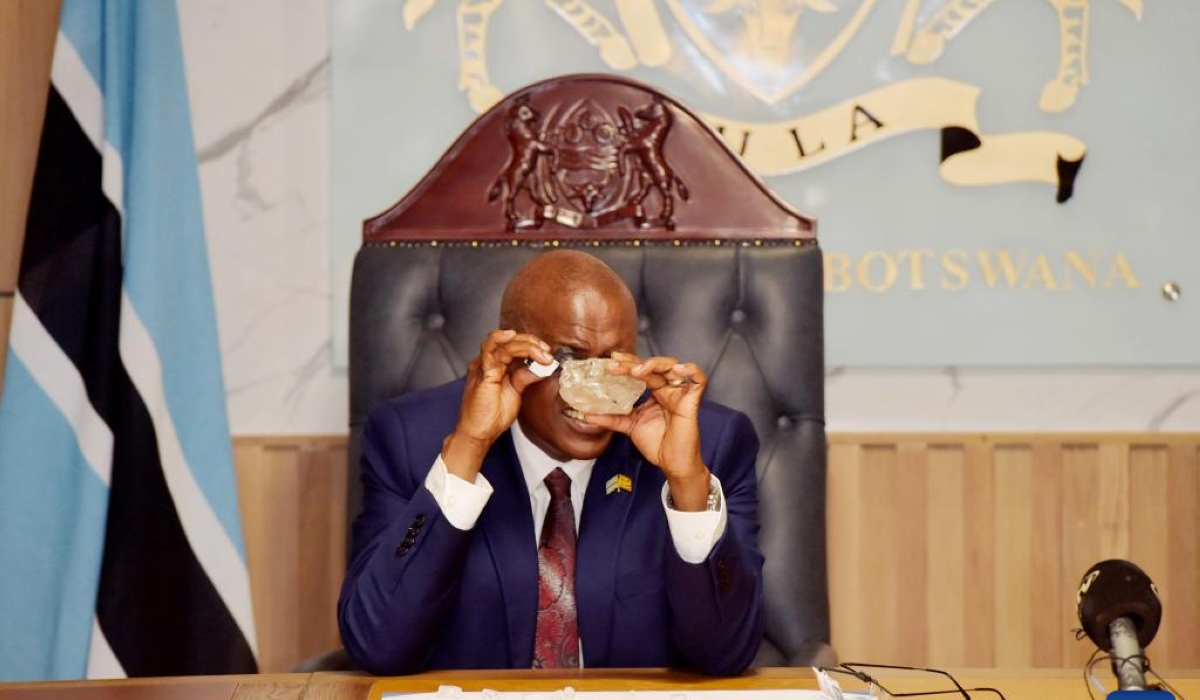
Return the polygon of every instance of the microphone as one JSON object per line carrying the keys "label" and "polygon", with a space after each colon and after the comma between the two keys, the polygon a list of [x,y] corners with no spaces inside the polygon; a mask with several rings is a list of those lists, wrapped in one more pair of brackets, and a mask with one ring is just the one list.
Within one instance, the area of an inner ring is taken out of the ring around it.
{"label": "microphone", "polygon": [[1077,613],[1084,632],[1098,647],[1110,654],[1114,674],[1117,678],[1119,690],[1146,690],[1144,648],[1148,646],[1156,634],[1161,621],[1161,605],[1155,585],[1139,567],[1128,561],[1112,559],[1093,565],[1081,580],[1077,596]]}

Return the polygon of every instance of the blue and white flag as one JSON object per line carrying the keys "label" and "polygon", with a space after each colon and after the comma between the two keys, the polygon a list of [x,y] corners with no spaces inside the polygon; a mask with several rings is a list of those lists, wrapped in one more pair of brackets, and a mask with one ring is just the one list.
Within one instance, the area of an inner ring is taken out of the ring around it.
{"label": "blue and white flag", "polygon": [[256,643],[226,412],[176,3],[123,0],[64,0],[53,63],[52,79],[24,242],[0,415],[0,680],[254,672]]}

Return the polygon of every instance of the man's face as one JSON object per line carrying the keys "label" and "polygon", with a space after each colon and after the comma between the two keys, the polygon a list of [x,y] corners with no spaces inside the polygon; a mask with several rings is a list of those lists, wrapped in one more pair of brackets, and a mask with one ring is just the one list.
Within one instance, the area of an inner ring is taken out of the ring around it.
{"label": "man's face", "polygon": [[[550,345],[552,353],[566,352],[577,359],[609,356],[613,351],[634,352],[636,344],[636,311],[618,297],[597,292],[587,292],[563,299],[547,300],[541,308],[525,315],[527,326],[524,330],[541,338]],[[522,429],[535,445],[557,460],[597,458],[607,447],[612,437],[611,431],[563,415],[568,406],[559,395],[559,372],[550,377],[535,383],[524,391],[519,417]]]}

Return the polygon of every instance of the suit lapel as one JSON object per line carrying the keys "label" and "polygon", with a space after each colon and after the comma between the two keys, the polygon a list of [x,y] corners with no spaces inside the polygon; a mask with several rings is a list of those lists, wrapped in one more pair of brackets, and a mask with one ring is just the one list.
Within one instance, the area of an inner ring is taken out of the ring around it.
{"label": "suit lapel", "polygon": [[618,552],[628,514],[634,500],[634,492],[606,493],[606,484],[613,477],[621,473],[631,478],[636,493],[642,459],[624,435],[614,435],[612,443],[595,465],[586,491],[577,545],[576,592],[579,625],[584,654],[584,663],[588,666],[606,665],[610,644]]}
{"label": "suit lapel", "polygon": [[480,519],[500,581],[506,610],[511,666],[515,668],[531,667],[537,612],[538,577],[537,556],[529,494],[513,446],[511,435],[507,430],[495,443],[483,465],[482,472],[495,489]]}

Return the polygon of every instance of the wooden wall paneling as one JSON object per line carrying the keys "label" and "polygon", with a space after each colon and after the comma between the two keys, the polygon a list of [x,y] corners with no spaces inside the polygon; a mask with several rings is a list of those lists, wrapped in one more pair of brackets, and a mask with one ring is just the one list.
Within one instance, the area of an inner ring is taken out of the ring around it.
{"label": "wooden wall paneling", "polygon": [[891,554],[892,585],[896,591],[895,603],[897,659],[902,665],[921,665],[927,657],[927,548],[927,492],[928,486],[927,463],[928,458],[926,444],[918,442],[902,442],[897,446],[895,481],[890,497],[895,504],[896,517],[889,529],[894,539]]}
{"label": "wooden wall paneling", "polygon": [[298,533],[300,501],[298,470],[286,449],[272,449],[256,445],[239,447],[237,467],[240,499],[257,630],[259,670],[263,672],[288,671],[289,662],[299,657],[296,648],[301,617],[296,593],[306,584],[300,578]]}
{"label": "wooden wall paneling", "polygon": [[[1141,567],[1158,585],[1164,610],[1173,610],[1170,587],[1164,585],[1171,570],[1169,516],[1169,473],[1168,450],[1161,446],[1134,446],[1130,453],[1130,559]],[[1150,648],[1152,664],[1171,669],[1173,660],[1170,642],[1174,623],[1171,615],[1165,615],[1158,635]]]}
{"label": "wooden wall paneling", "polygon": [[[1075,640],[1069,630],[1076,627],[1074,590],[1087,567],[1105,557],[1126,557],[1142,565],[1160,586],[1166,621],[1149,652],[1157,668],[1200,668],[1200,509],[1200,436],[1013,436],[929,435],[917,436],[832,436],[830,441],[827,509],[833,643],[841,658],[934,666],[1079,668],[1093,647]],[[236,458],[263,671],[279,671],[337,645],[334,605],[344,569],[344,502],[346,443],[344,438],[235,438]]]}
{"label": "wooden wall paneling", "polygon": [[[1129,558],[1129,490],[1127,449],[1119,444],[1101,442],[1088,445],[1071,444],[1063,447],[1063,579],[1071,582],[1066,588],[1073,588],[1090,566],[1106,558]],[[1072,634],[1062,634],[1063,664],[1068,667],[1083,666],[1094,649],[1090,642],[1076,640]],[[1061,617],[1064,630],[1078,628],[1075,609],[1065,605]]]}
{"label": "wooden wall paneling", "polygon": [[[1063,577],[1074,582],[1073,588],[1089,567],[1100,560],[1099,534],[1095,518],[1098,494],[1097,479],[1098,454],[1094,445],[1069,444],[1063,447],[1062,496]],[[1081,642],[1072,638],[1060,637],[1064,660],[1069,659],[1081,666],[1093,650],[1089,642]],[[1061,624],[1065,627],[1074,628],[1079,626],[1074,612],[1062,611]]]}
{"label": "wooden wall paneling", "polygon": [[1006,446],[996,448],[994,457],[995,511],[995,665],[1004,668],[1022,668],[1034,665],[1031,645],[1033,613],[1031,587],[1037,584],[1031,566],[1030,548],[1033,542],[1033,502],[1030,497],[1033,475],[1032,451],[1026,446]]}
{"label": "wooden wall paneling", "polygon": [[286,671],[301,655],[299,648],[302,623],[308,613],[301,608],[300,599],[310,582],[303,577],[300,566],[302,555],[301,521],[305,497],[302,491],[304,465],[300,446],[264,446],[259,468],[262,490],[259,497],[271,504],[273,513],[263,529],[267,539],[258,546],[260,563],[281,574],[287,574],[254,603],[264,605],[263,617],[275,621],[266,628],[267,635],[260,634],[260,669],[269,673]]}
{"label": "wooden wall paneling", "polygon": [[861,629],[865,626],[863,611],[857,603],[864,598],[862,585],[866,576],[860,569],[859,555],[864,535],[860,526],[859,512],[862,507],[861,488],[860,447],[856,444],[830,444],[828,454],[827,497],[827,532],[832,644],[843,659],[866,658],[855,655],[862,648]]}
{"label": "wooden wall paneling", "polygon": [[889,445],[864,445],[859,453],[860,466],[859,499],[857,512],[860,537],[856,573],[860,578],[860,598],[852,603],[861,610],[857,632],[859,651],[847,658],[854,660],[893,658],[896,642],[900,632],[897,612],[901,574],[895,554],[894,526],[901,513],[895,498],[896,472],[896,449]]}
{"label": "wooden wall paneling", "polygon": [[1029,497],[1033,502],[1030,553],[1031,566],[1030,597],[1032,618],[1030,643],[1033,667],[1062,667],[1062,646],[1060,641],[1070,628],[1062,625],[1063,615],[1074,616],[1072,579],[1062,573],[1062,453],[1060,445],[1053,443],[1037,443],[1032,446],[1032,467]]}
{"label": "wooden wall paneling", "polygon": [[50,65],[57,28],[60,0],[6,0],[0,3],[0,153],[4,154],[0,161],[0,292],[14,289],[20,250],[49,83]]}
{"label": "wooden wall paneling", "polygon": [[12,300],[8,294],[15,290],[29,197],[49,82],[50,63],[57,29],[60,0],[6,0],[0,3],[0,155],[0,237],[0,393],[3,389],[3,371],[7,352]]}
{"label": "wooden wall paneling", "polygon": [[866,445],[861,452],[859,526],[861,533],[858,574],[861,578],[861,597],[855,604],[861,609],[858,634],[861,651],[856,654],[859,659],[888,658],[897,663],[909,663],[924,656],[925,638],[925,503],[924,447],[905,443],[899,446]]}
{"label": "wooden wall paneling", "polygon": [[1098,491],[1097,504],[1098,508],[1097,521],[1102,556],[1128,559],[1130,555],[1130,506],[1129,443],[1110,441],[1101,441],[1098,447],[1097,481]]}
{"label": "wooden wall paneling", "polygon": [[926,650],[928,663],[935,666],[962,667],[966,665],[966,624],[976,616],[968,613],[968,601],[975,603],[968,587],[968,522],[964,450],[957,446],[931,446],[927,452],[926,487],[926,539],[928,547],[926,555],[927,574],[926,597]]}
{"label": "wooden wall paneling", "polygon": [[258,604],[270,582],[272,571],[263,565],[268,539],[267,525],[274,514],[273,504],[266,496],[268,489],[266,471],[260,466],[262,451],[256,446],[233,438],[233,456],[238,495],[238,502],[247,567],[250,583],[261,671],[263,637],[268,636],[271,619],[264,616],[264,610]]}
{"label": "wooden wall paneling", "polygon": [[965,557],[967,596],[963,633],[965,665],[969,667],[990,667],[995,665],[995,640],[996,618],[995,592],[996,587],[994,547],[996,526],[995,515],[995,477],[993,465],[994,457],[992,445],[982,441],[968,441],[964,447],[964,508],[966,515],[965,545],[968,551]]}
{"label": "wooden wall paneling", "polygon": [[1163,614],[1170,618],[1168,637],[1171,653],[1172,667],[1200,667],[1200,463],[1197,444],[1180,444],[1169,447],[1168,494],[1166,504],[1168,515],[1168,551],[1169,563],[1166,574],[1157,582],[1160,590],[1167,589],[1169,606]]}
{"label": "wooden wall paneling", "polygon": [[3,394],[3,383],[5,368],[7,360],[7,353],[9,332],[11,321],[13,298],[5,296],[0,296],[0,398]]}
{"label": "wooden wall paneling", "polygon": [[339,646],[336,619],[336,600],[344,570],[346,450],[344,439],[237,438],[234,446],[241,508],[258,637],[260,672],[289,671],[298,661]]}
{"label": "wooden wall paneling", "polygon": [[304,658],[327,651],[340,645],[336,613],[336,605],[345,569],[343,563],[346,559],[345,505],[347,494],[345,453],[329,449],[317,449],[304,452],[301,456],[306,462],[302,479],[302,493],[306,494],[300,530],[303,535],[300,569],[309,585],[299,593],[302,615],[311,616],[312,624],[303,626],[298,643],[300,657]]}

